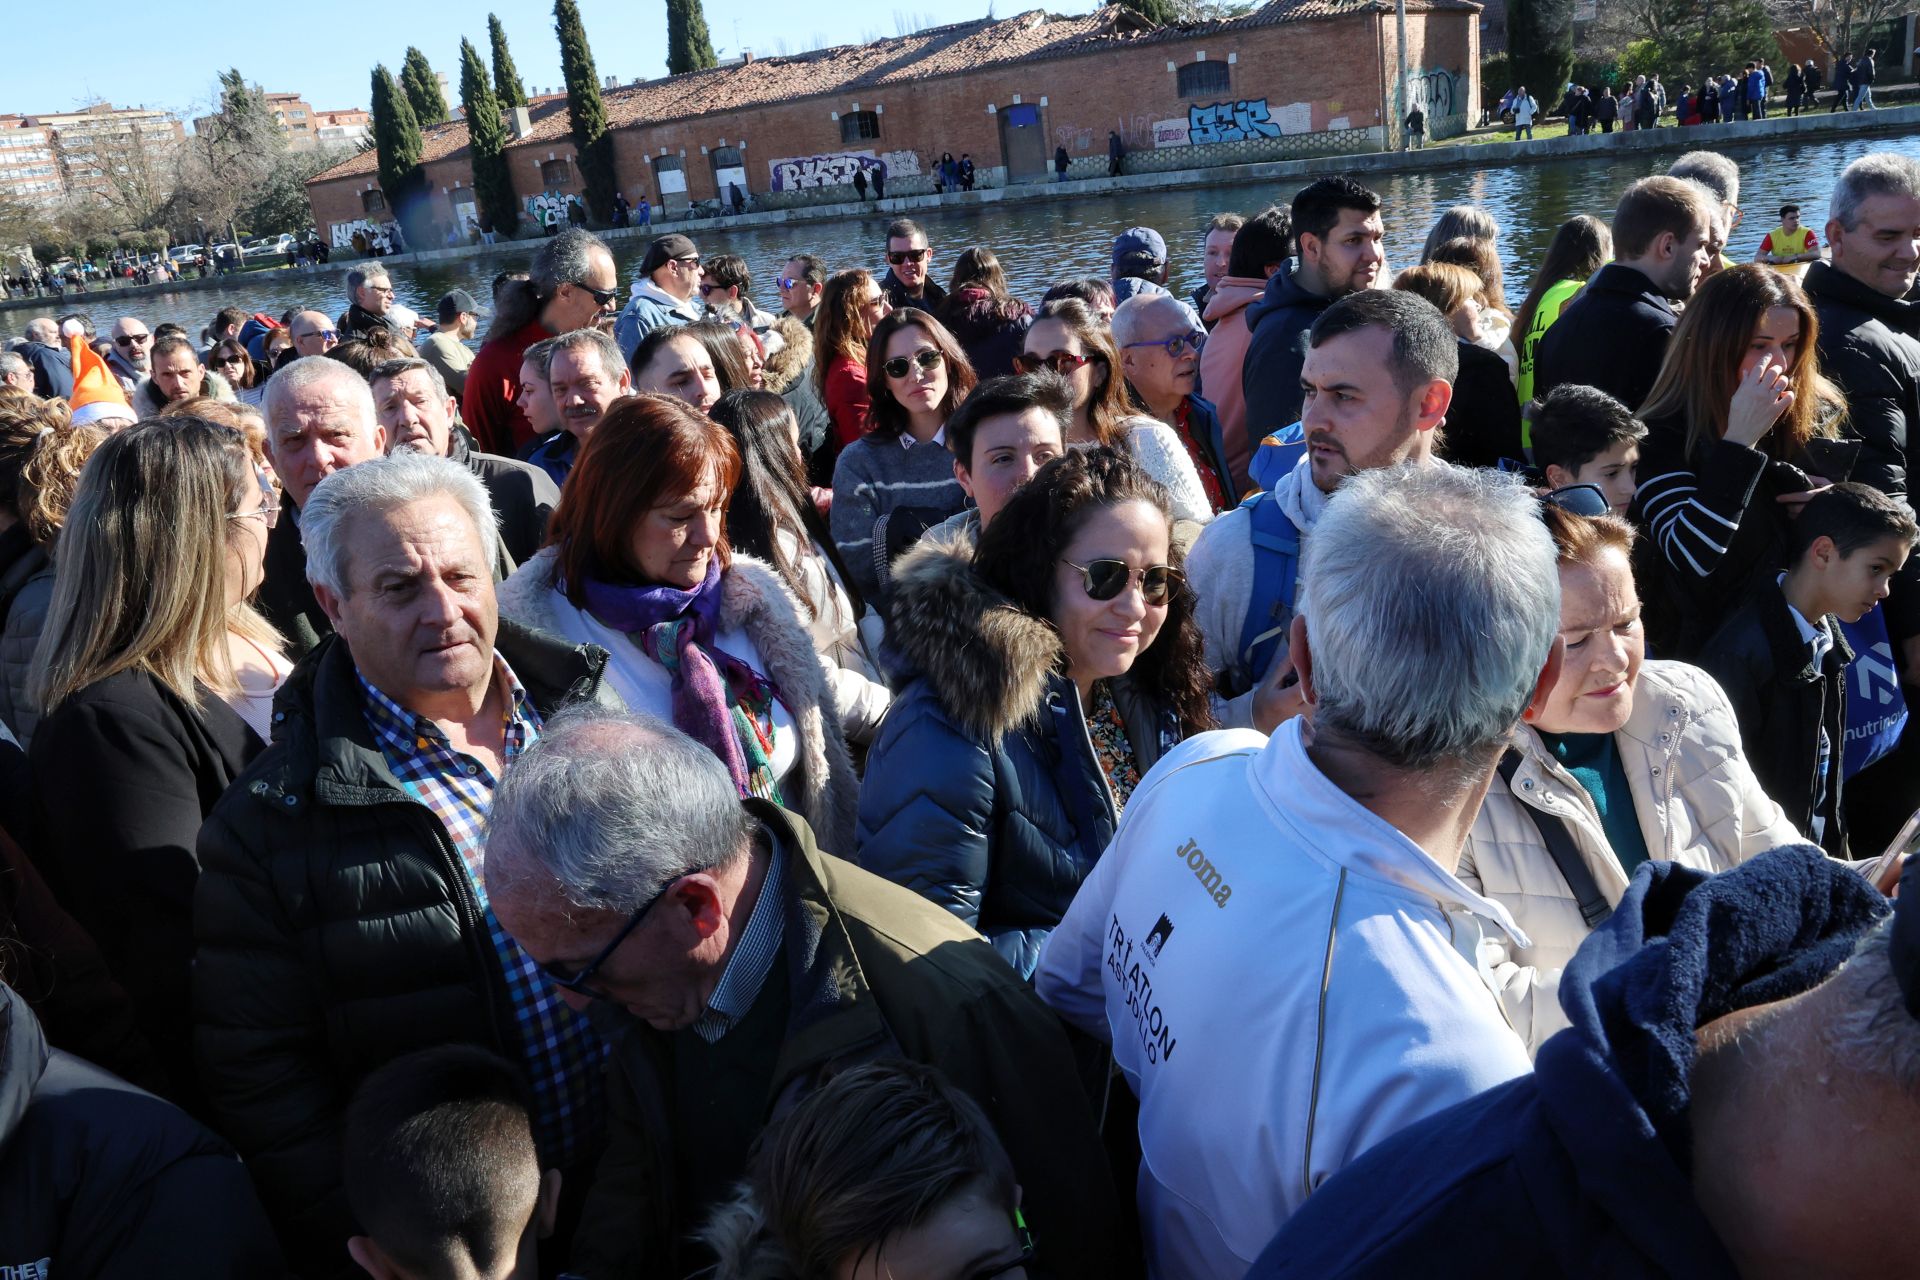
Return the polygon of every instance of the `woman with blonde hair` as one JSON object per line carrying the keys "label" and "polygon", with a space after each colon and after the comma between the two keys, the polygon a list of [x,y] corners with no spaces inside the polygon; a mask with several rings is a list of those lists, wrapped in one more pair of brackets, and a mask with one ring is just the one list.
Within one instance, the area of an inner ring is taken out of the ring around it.
{"label": "woman with blonde hair", "polygon": [[1396,277],[1392,288],[1426,298],[1446,317],[1458,340],[1459,367],[1438,448],[1441,457],[1461,465],[1495,468],[1504,459],[1523,460],[1520,411],[1506,364],[1499,355],[1477,343],[1482,310],[1479,301],[1481,282],[1469,269],[1436,261],[1408,268]]}
{"label": "woman with blonde hair", "polygon": [[814,384],[827,408],[836,445],[841,449],[862,437],[869,427],[868,345],[875,328],[892,310],[883,289],[865,269],[851,269],[828,278],[814,316],[813,333],[815,347]]}
{"label": "woman with blonde hair", "polygon": [[1842,395],[1818,368],[1818,316],[1797,283],[1764,265],[1749,263],[1716,273],[1699,288],[1680,319],[1647,402],[1639,411],[1650,433],[1641,448],[1632,517],[1649,535],[1652,551],[1641,559],[1649,642],[1665,656],[1689,660],[1727,613],[1785,569],[1787,522],[1817,486],[1846,478],[1844,460],[1830,441],[1845,410]]}
{"label": "woman with blonde hair", "polygon": [[60,541],[52,601],[35,657],[31,694],[45,711],[31,748],[37,857],[62,901],[95,938],[172,1077],[172,1096],[193,1102],[190,989],[197,834],[214,803],[265,743],[273,693],[288,671],[277,633],[246,602],[262,580],[268,530],[280,516],[279,502],[240,435],[231,428],[185,417],[139,424],[100,443],[82,474]]}
{"label": "woman with blonde hair", "polygon": [[1212,518],[1212,507],[1191,457],[1171,427],[1134,410],[1109,327],[1089,305],[1077,298],[1063,298],[1047,303],[1025,336],[1024,349],[1014,363],[1022,373],[1048,368],[1068,382],[1074,393],[1073,416],[1066,444],[1073,447],[1111,446],[1125,450],[1167,491],[1177,522],[1203,524]]}
{"label": "woman with blonde hair", "polygon": [[26,579],[13,598],[0,633],[0,717],[24,749],[29,747],[41,715],[28,693],[33,658],[53,594],[55,539],[64,523],[86,461],[108,434],[104,428],[63,424],[51,426],[39,434],[18,478],[17,503],[22,525],[33,544],[46,556],[38,572]]}

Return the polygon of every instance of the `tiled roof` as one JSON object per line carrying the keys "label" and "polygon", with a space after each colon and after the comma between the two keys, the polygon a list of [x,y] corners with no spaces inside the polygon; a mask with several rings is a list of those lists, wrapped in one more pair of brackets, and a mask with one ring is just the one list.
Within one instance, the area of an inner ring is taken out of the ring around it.
{"label": "tiled roof", "polygon": [[[670,122],[821,95],[852,95],[905,83],[1014,63],[1055,59],[1121,47],[1135,47],[1268,25],[1394,11],[1394,0],[1272,0],[1252,13],[1232,20],[1157,28],[1114,4],[1084,15],[1058,16],[1035,10],[1004,19],[985,19],[933,28],[900,37],[788,56],[764,58],[604,91],[609,128]],[[570,136],[564,96],[554,95],[532,106],[530,136],[509,146],[562,142]],[[466,125],[457,121],[432,127],[425,135],[425,161],[453,157],[466,149]],[[371,176],[377,160],[370,150],[342,162],[312,181]],[[1473,0],[1408,0],[1408,11],[1479,11]]]}

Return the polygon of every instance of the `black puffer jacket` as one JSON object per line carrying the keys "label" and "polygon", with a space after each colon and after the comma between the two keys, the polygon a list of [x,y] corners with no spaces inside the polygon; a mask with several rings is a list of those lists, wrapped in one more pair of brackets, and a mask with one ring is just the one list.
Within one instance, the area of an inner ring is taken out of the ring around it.
{"label": "black puffer jacket", "polygon": [[49,1050],[40,1026],[20,995],[0,984],[0,1276],[60,1280],[131,1280],[186,1275],[233,1280],[271,1280],[287,1271],[244,1168],[225,1144],[177,1108],[70,1054]]}
{"label": "black puffer jacket", "polygon": [[[1031,976],[1042,945],[1116,831],[1115,808],[1087,732],[1075,686],[1056,672],[1061,642],[1052,628],[978,580],[971,566],[972,540],[928,537],[896,566],[888,655],[899,676],[897,693],[868,756],[857,821],[860,865],[922,894],[981,931],[1023,976]],[[1180,739],[1177,718],[1122,678],[1112,687],[1142,774]]]}
{"label": "black puffer jacket", "polygon": [[[1818,349],[1822,371],[1843,391],[1847,407],[1846,431],[1862,441],[1862,451],[1851,478],[1897,497],[1908,499],[1918,440],[1912,433],[1920,422],[1920,340],[1913,335],[1920,318],[1920,309],[1901,299],[1886,297],[1823,261],[1809,265],[1803,284],[1819,319]],[[1893,594],[1885,604],[1890,630],[1897,639],[1920,633],[1920,563],[1911,563],[1899,574]]]}
{"label": "black puffer jacket", "polygon": [[[340,1182],[339,1130],[344,1106],[359,1081],[372,1070],[409,1050],[466,1042],[513,1053],[505,982],[459,855],[438,818],[403,789],[371,737],[352,660],[344,642],[330,636],[298,667],[275,701],[275,741],[236,781],[209,817],[198,842],[203,871],[194,905],[199,949],[194,978],[195,1044],[215,1122],[245,1155],[293,1262],[303,1275],[351,1274],[345,1248],[351,1221]],[[543,715],[600,695],[604,650],[570,646],[502,619],[497,646]]]}
{"label": "black puffer jacket", "polygon": [[941,309],[940,318],[964,348],[978,380],[1015,373],[1014,359],[1023,349],[1024,338],[1034,319],[1032,311],[1026,304],[1011,298],[996,299],[984,288],[969,285],[948,296]]}
{"label": "black puffer jacket", "polygon": [[558,487],[543,469],[526,462],[480,451],[466,428],[456,426],[451,434],[448,458],[468,468],[486,486],[501,537],[502,549],[510,559],[504,567],[507,573],[533,557],[545,542],[547,524],[559,498]]}

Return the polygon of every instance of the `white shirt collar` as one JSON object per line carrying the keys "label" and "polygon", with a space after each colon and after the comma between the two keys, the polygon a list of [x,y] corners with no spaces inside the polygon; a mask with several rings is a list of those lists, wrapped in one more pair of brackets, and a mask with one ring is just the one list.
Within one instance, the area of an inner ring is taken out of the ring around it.
{"label": "white shirt collar", "polygon": [[[1802,640],[1812,647],[1812,663],[1816,668],[1822,665],[1827,654],[1833,648],[1833,639],[1823,617],[1818,625],[1811,622],[1788,600],[1788,607]],[[1777,580],[1784,588],[1784,579],[1786,575],[1782,573]]]}
{"label": "white shirt collar", "polygon": [[[902,432],[899,439],[903,449],[910,449],[920,442],[913,437],[910,432]],[[938,445],[944,446],[945,441],[944,424],[936,432],[929,442]]]}

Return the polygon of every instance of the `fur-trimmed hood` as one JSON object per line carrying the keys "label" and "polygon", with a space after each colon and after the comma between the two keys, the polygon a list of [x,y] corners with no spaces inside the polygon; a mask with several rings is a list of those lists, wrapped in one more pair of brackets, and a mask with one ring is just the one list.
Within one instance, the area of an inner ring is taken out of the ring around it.
{"label": "fur-trimmed hood", "polygon": [[972,566],[974,536],[942,536],[937,532],[926,537],[895,564],[886,659],[897,688],[916,675],[928,680],[947,713],[969,731],[993,743],[1034,717],[1044,702],[1049,678],[1062,660],[1061,640],[1053,627],[979,579]]}

